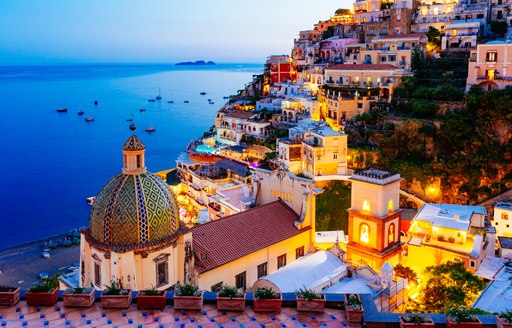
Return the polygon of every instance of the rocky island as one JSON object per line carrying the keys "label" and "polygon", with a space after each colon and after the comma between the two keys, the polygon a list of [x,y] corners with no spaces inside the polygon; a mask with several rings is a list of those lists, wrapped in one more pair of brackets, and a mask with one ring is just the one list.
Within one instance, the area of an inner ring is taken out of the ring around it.
{"label": "rocky island", "polygon": [[212,61],[204,62],[206,61],[200,60],[198,61],[192,62],[190,61],[186,62],[182,62],[175,64],[178,65],[214,65],[216,64]]}

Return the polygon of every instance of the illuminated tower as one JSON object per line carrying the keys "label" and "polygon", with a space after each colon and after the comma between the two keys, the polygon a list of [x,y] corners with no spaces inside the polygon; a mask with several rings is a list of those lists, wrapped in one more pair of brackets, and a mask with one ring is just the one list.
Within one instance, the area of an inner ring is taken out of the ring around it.
{"label": "illuminated tower", "polygon": [[369,265],[378,272],[385,262],[390,262],[394,265],[399,262],[401,252],[400,235],[401,210],[399,208],[400,175],[374,169],[370,169],[354,174],[350,179],[352,183],[351,190],[351,207],[348,211],[348,228],[349,242],[347,246],[347,260],[356,265]]}

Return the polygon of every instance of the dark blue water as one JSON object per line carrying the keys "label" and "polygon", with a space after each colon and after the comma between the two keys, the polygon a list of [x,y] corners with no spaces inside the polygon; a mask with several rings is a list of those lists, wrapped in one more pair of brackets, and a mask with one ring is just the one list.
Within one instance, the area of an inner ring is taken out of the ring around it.
{"label": "dark blue water", "polygon": [[[74,228],[87,225],[90,208],[85,201],[86,197],[96,195],[105,183],[122,169],[122,143],[130,136],[126,119],[132,117],[138,128],[136,133],[146,145],[146,163],[149,170],[154,172],[175,166],[175,159],[191,140],[198,137],[213,124],[217,110],[225,103],[223,96],[235,94],[262,68],[262,64],[225,64],[205,67],[191,66],[175,66],[171,64],[131,65],[104,65],[16,67],[0,67],[0,129],[3,139],[0,149],[0,249],[68,231]],[[158,96],[159,88],[163,100],[151,103],[146,100]],[[156,128],[156,132],[148,133],[143,130],[150,125]],[[69,113],[57,113],[56,108],[67,107]],[[94,116],[95,122],[84,122],[86,116]],[[76,115],[79,110],[86,111],[83,116]],[[216,104],[208,105],[208,97]],[[200,96],[201,91],[207,92],[206,96]],[[94,100],[98,100],[98,106],[94,106]],[[175,104],[167,104],[172,99]]]}

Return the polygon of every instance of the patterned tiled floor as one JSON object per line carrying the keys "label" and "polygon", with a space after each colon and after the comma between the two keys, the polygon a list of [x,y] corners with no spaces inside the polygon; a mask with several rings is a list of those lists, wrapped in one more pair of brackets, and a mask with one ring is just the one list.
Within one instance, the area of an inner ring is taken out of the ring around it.
{"label": "patterned tiled floor", "polygon": [[324,313],[301,313],[292,308],[284,307],[280,313],[255,313],[249,305],[244,312],[234,312],[216,311],[216,304],[205,304],[202,311],[175,311],[173,307],[169,305],[163,311],[137,310],[136,305],[132,304],[130,308],[125,310],[103,310],[99,302],[95,303],[92,307],[87,309],[73,308],[64,308],[61,301],[54,306],[37,308],[33,306],[27,306],[24,301],[20,301],[15,307],[0,307],[0,327],[119,327],[149,327],[153,328],[168,327],[201,327],[205,328],[218,327],[232,328],[237,327],[252,328],[317,327],[339,327],[348,328],[344,311],[333,309],[326,309]]}

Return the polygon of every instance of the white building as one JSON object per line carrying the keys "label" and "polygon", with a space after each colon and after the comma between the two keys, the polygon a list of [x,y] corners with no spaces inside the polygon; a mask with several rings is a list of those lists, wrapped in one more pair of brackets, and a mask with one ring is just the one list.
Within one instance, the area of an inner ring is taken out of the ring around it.
{"label": "white building", "polygon": [[497,202],[494,208],[494,213],[493,220],[492,224],[496,230],[497,236],[512,237],[512,203],[504,202]]}

